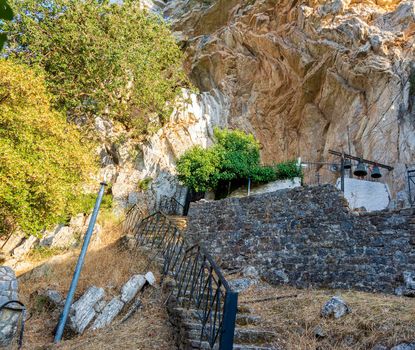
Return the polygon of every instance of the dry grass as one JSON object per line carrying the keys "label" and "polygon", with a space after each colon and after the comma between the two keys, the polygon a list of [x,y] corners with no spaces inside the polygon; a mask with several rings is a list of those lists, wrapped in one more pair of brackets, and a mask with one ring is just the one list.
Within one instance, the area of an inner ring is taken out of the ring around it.
{"label": "dry grass", "polygon": [[[247,292],[241,294],[240,303],[247,303],[253,313],[262,317],[261,326],[278,334],[277,345],[289,350],[306,349],[333,350],[351,350],[370,349],[377,344],[392,346],[407,341],[413,341],[415,337],[415,300],[387,295],[366,293],[353,291],[311,290],[303,290],[287,287],[272,287],[268,285],[252,286]],[[331,319],[323,319],[320,315],[321,306],[333,295],[340,295],[349,305],[353,312],[337,320]],[[317,339],[314,332],[318,325],[326,332],[326,337]],[[259,302],[254,301],[278,296],[294,296],[298,296]]]}
{"label": "dry grass", "polygon": [[[131,319],[122,324],[116,319],[111,326],[99,332],[87,332],[82,336],[62,342],[58,349],[174,349],[172,332],[163,303],[165,297],[158,288],[147,288],[141,297],[144,306]],[[59,311],[50,309],[41,296],[40,292],[47,289],[56,289],[66,296],[79,252],[77,249],[44,261],[33,261],[33,267],[37,267],[19,276],[21,300],[28,306],[29,316],[26,324],[25,341],[24,349],[49,349],[53,340],[53,331],[58,321]],[[118,225],[112,224],[105,227],[100,239],[93,244],[88,252],[79,282],[75,298],[79,298],[87,288],[93,285],[104,288],[106,292],[106,299],[110,299],[119,294],[120,287],[134,274],[141,273],[151,270],[160,281],[157,266],[148,265],[148,260],[145,255],[126,250],[119,242],[121,234]]]}

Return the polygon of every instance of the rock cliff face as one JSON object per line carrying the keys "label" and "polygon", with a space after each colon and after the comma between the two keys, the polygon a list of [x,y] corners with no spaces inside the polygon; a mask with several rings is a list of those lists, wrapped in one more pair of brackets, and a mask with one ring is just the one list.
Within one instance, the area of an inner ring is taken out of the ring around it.
{"label": "rock cliff face", "polygon": [[329,149],[349,151],[354,154],[394,166],[395,170],[385,177],[393,193],[405,189],[405,166],[415,162],[415,60],[414,56],[415,2],[390,0],[364,1],[337,0],[327,1],[309,0],[300,2],[292,0],[170,0],[166,4],[161,1],[146,2],[155,11],[159,11],[168,19],[188,56],[186,67],[192,79],[205,96],[215,91],[227,107],[218,116],[222,123],[253,132],[262,144],[262,156],[265,164],[299,156],[308,161],[334,161],[328,154]]}
{"label": "rock cliff face", "polygon": [[143,195],[136,189],[140,179],[151,178],[150,190],[145,197],[153,206],[162,194],[180,199],[184,194],[174,177],[174,164],[177,157],[193,144],[208,145],[211,141],[213,125],[236,127],[254,133],[262,145],[262,157],[264,164],[299,157],[307,161],[336,161],[328,153],[329,149],[341,150],[396,167],[392,173],[383,173],[394,197],[398,191],[406,190],[406,166],[415,166],[415,61],[414,44],[415,22],[415,2],[388,0],[367,1],[333,0],[325,1],[259,0],[144,0],[143,6],[161,14],[168,21],[187,55],[186,68],[191,78],[200,91],[199,95],[184,94],[184,98],[173,114],[170,122],[146,143],[138,147],[126,144],[115,149],[120,166],[114,166],[111,147],[103,150],[104,170],[115,182],[113,188],[116,201],[123,206],[141,199]]}

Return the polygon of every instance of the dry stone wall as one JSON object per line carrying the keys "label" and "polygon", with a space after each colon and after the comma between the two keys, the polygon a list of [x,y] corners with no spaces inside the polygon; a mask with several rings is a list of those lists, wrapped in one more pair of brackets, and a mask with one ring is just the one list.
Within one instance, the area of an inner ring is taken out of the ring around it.
{"label": "dry stone wall", "polygon": [[194,241],[202,242],[224,269],[230,271],[243,270],[250,266],[255,267],[261,277],[275,284],[285,283],[301,287],[353,288],[362,290],[392,293],[403,285],[404,272],[410,273],[415,272],[415,209],[405,209],[398,211],[381,211],[369,213],[357,213],[350,210],[341,192],[331,185],[283,190],[263,195],[240,198],[229,198],[221,201],[197,202],[190,207],[187,235]]}

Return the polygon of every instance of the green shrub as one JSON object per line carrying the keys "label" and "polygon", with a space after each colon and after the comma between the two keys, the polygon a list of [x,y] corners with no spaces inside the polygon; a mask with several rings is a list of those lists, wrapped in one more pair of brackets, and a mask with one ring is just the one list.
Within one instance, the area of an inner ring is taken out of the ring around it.
{"label": "green shrub", "polygon": [[151,183],[153,179],[150,177],[146,177],[146,178],[139,181],[137,185],[140,190],[144,191],[148,190]]}
{"label": "green shrub", "polygon": [[295,160],[291,160],[284,162],[280,163],[275,166],[276,179],[279,180],[292,179],[296,177],[298,177],[302,178],[303,176],[301,168],[300,168]]}
{"label": "green shrub", "polygon": [[210,149],[204,149],[199,146],[195,146],[184,153],[177,162],[177,171],[179,180],[188,187],[198,192],[204,192],[208,190],[215,189],[217,186],[219,178],[219,168],[221,161],[221,156],[214,148]]}
{"label": "green shrub", "polygon": [[197,192],[203,192],[209,190],[215,191],[219,188],[230,188],[223,183],[235,182],[237,183],[249,178],[255,183],[264,183],[276,180],[291,179],[298,176],[302,176],[301,169],[299,169],[295,161],[289,161],[281,163],[273,167],[260,165],[260,150],[259,145],[252,134],[247,134],[238,130],[219,129],[215,128],[214,133],[217,143],[208,149],[204,149],[199,146],[196,146],[190,149],[178,160],[177,165],[178,178],[183,184]]}
{"label": "green shrub", "polygon": [[81,192],[82,184],[87,183],[92,172],[96,171],[96,160],[91,153],[92,145],[82,140],[81,135],[75,127],[67,123],[65,117],[51,108],[43,77],[35,74],[25,66],[3,59],[0,63],[0,221],[0,235],[6,234],[18,227],[30,234],[39,233],[42,229],[65,219],[69,213],[74,211],[77,199]]}
{"label": "green shrub", "polygon": [[54,97],[53,102],[58,109],[66,112],[72,118],[92,121],[95,115],[106,115],[141,133],[155,130],[163,124],[171,112],[171,102],[180,92],[180,87],[187,84],[182,67],[182,54],[169,29],[160,18],[141,10],[139,1],[128,0],[118,3],[107,0],[56,0],[50,1],[28,0],[9,0],[18,20],[3,24],[3,29],[9,32],[8,49],[7,53],[33,66],[40,67],[46,71],[47,84]]}

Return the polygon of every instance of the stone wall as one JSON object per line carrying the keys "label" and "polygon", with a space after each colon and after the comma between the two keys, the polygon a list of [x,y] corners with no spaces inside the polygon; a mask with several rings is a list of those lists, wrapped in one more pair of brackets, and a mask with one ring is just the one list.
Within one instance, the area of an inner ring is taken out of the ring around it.
{"label": "stone wall", "polygon": [[242,198],[229,198],[221,201],[199,202],[192,204],[189,214],[189,221],[187,235],[193,240],[201,241],[226,270],[242,270],[248,266],[254,266],[262,278],[272,283],[286,283],[300,287],[356,288],[361,290],[376,291],[391,293],[403,283],[403,271],[415,271],[415,209],[407,209],[396,211],[383,211],[368,213],[357,213],[350,210],[341,192],[331,185],[308,187],[283,190],[267,194]]}

